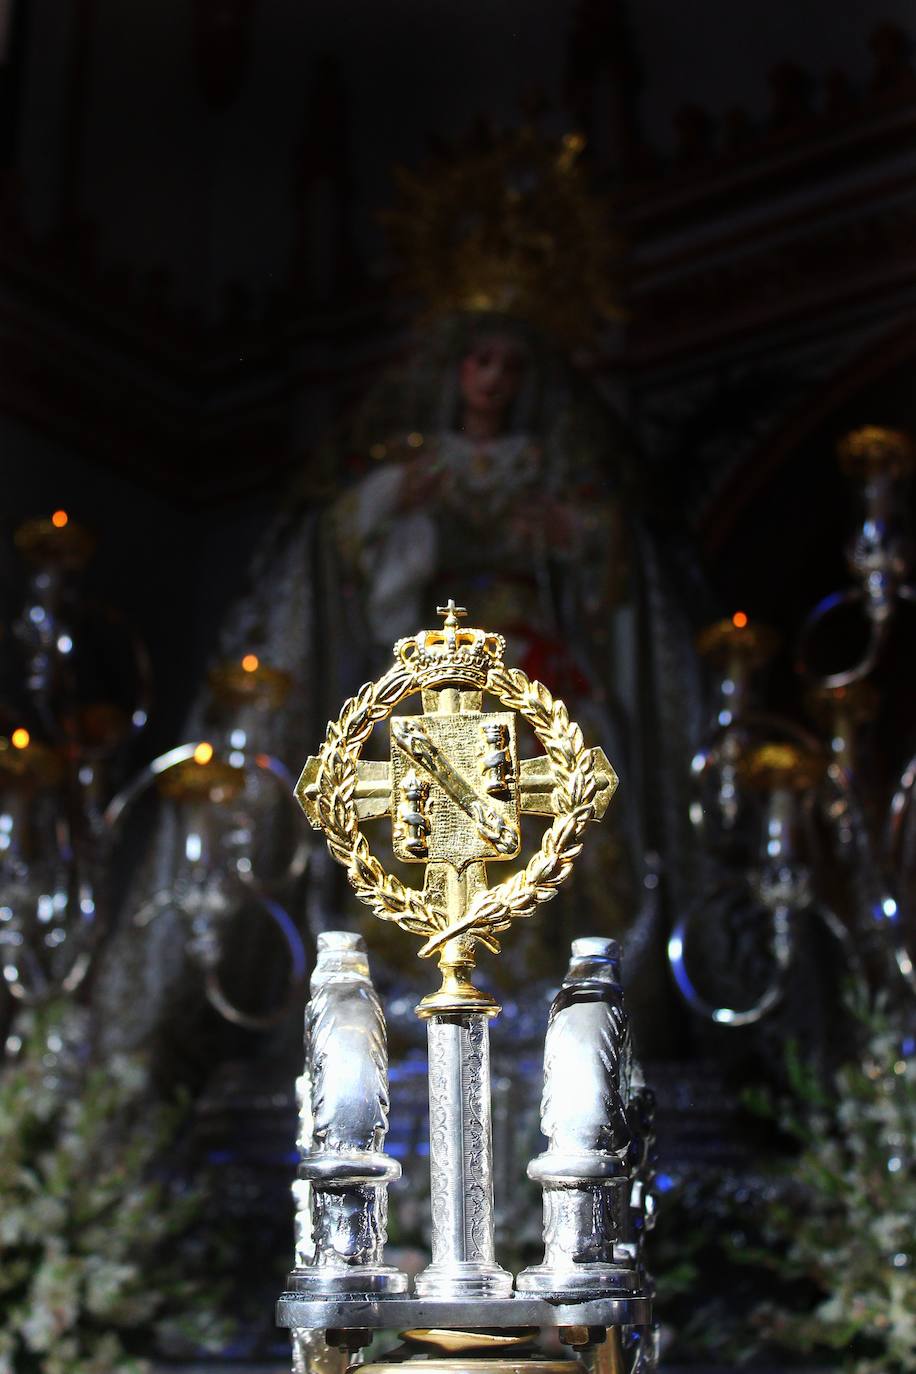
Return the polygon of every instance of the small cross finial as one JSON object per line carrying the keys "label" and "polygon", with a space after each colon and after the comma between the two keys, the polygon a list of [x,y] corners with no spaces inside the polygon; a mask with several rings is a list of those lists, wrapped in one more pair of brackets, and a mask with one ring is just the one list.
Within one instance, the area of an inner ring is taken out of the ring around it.
{"label": "small cross finial", "polygon": [[452,597],[448,601],[444,606],[437,607],[437,614],[445,617],[445,628],[453,628],[457,627],[459,620],[467,615],[466,609],[457,605]]}

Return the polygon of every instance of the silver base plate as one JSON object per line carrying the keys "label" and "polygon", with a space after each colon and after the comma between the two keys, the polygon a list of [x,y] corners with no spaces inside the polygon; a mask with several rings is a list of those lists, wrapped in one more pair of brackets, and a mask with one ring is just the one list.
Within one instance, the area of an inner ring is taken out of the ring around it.
{"label": "silver base plate", "polygon": [[550,1302],[543,1298],[519,1294],[507,1298],[428,1299],[385,1296],[311,1298],[292,1292],[282,1294],[277,1304],[277,1323],[280,1327],[308,1329],[359,1329],[474,1328],[648,1325],[651,1321],[651,1299],[641,1295],[619,1297],[591,1298],[585,1301]]}
{"label": "silver base plate", "polygon": [[362,1297],[372,1294],[377,1297],[392,1295],[405,1296],[408,1288],[408,1276],[391,1266],[350,1266],[340,1269],[318,1265],[302,1267],[294,1270],[286,1277],[290,1293],[317,1299],[326,1299],[330,1297],[346,1299],[351,1295]]}
{"label": "silver base plate", "polygon": [[621,1296],[638,1290],[638,1278],[635,1269],[596,1263],[584,1263],[560,1269],[545,1265],[534,1266],[522,1271],[516,1279],[516,1289],[519,1294],[537,1296],[553,1303],[583,1301],[612,1292]]}

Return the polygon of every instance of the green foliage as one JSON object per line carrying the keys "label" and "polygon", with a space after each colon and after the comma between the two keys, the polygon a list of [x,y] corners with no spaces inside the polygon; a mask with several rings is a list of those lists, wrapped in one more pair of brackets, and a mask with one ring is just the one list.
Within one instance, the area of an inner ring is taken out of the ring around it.
{"label": "green foliage", "polygon": [[862,1058],[839,1069],[828,1092],[792,1050],[788,1059],[794,1097],[773,1107],[779,1127],[798,1142],[800,1152],[792,1168],[791,1185],[783,1199],[768,1208],[762,1220],[763,1253],[745,1256],[751,1263],[778,1263],[782,1289],[791,1290],[792,1282],[816,1295],[804,1308],[780,1299],[759,1305],[754,1322],[767,1340],[802,1352],[845,1351],[856,1374],[911,1374],[916,1367],[916,1057],[902,1053],[899,1032],[882,1011],[857,1009],[866,1034]]}
{"label": "green foliage", "polygon": [[916,1367],[916,1056],[902,1051],[899,1031],[885,1011],[853,1009],[862,1026],[862,1052],[825,1083],[791,1044],[785,1054],[789,1092],[779,1100],[759,1091],[746,1097],[751,1110],[767,1116],[794,1148],[761,1178],[744,1180],[722,1175],[688,1182],[671,1201],[665,1198],[660,1219],[661,1255],[653,1245],[662,1318],[680,1325],[677,1354],[743,1361],[779,1350],[787,1362],[835,1367],[839,1356],[853,1374],[912,1374]]}
{"label": "green foliage", "polygon": [[146,1367],[141,1356],[157,1344],[186,1341],[218,1349],[228,1334],[213,1313],[214,1294],[201,1269],[194,1273],[193,1228],[201,1209],[203,1196],[180,1189],[156,1172],[184,1117],[184,1107],[151,1104],[139,1062],[121,1056],[93,1065],[84,1056],[85,1029],[75,1008],[60,1004],[22,1019],[21,1049],[0,1071],[0,1374],[135,1374]]}

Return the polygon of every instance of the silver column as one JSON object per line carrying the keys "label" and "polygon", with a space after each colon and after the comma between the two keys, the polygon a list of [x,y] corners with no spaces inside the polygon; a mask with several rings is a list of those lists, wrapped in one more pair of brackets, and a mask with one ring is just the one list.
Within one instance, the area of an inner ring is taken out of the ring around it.
{"label": "silver column", "polygon": [[416,1291],[419,1297],[505,1297],[511,1293],[512,1276],[494,1261],[493,1184],[488,1016],[483,1011],[431,1016],[428,1021],[430,1127],[430,1167],[432,1230],[432,1262],[416,1279]]}
{"label": "silver column", "polygon": [[[299,1180],[311,1185],[306,1198],[300,1182],[297,1199],[297,1266],[289,1277],[289,1289],[310,1295],[365,1294],[404,1294],[407,1276],[382,1262],[386,1236],[388,1183],[400,1176],[400,1165],[382,1152],[388,1119],[387,1043],[383,1013],[369,975],[365,945],[361,937],[347,932],[326,932],[318,936],[318,959],[311,981],[311,998],[306,1011],[306,1069],[302,1085],[307,1098],[301,1103]],[[302,1204],[309,1206],[312,1239],[303,1234]]]}
{"label": "silver column", "polygon": [[527,1173],[543,1187],[545,1256],[542,1264],[523,1271],[517,1279],[518,1291],[563,1299],[636,1290],[637,1278],[632,1257],[625,1247],[614,1251],[628,1237],[629,1152],[631,1141],[625,1102],[631,1050],[620,979],[619,949],[615,941],[590,938],[573,941],[570,967],[550,1010],[545,1049],[541,1128],[548,1140],[548,1150],[530,1163]]}

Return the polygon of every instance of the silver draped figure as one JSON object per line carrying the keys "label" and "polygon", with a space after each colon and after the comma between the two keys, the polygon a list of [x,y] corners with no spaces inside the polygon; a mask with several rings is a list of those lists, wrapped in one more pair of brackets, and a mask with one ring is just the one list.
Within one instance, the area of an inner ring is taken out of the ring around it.
{"label": "silver draped figure", "polygon": [[[328,704],[351,683],[365,679],[393,641],[415,624],[442,587],[478,608],[483,619],[502,626],[513,656],[530,675],[555,682],[577,716],[610,741],[635,790],[646,774],[641,735],[647,676],[653,672],[644,637],[647,542],[631,507],[632,447],[622,425],[592,386],[569,367],[560,352],[522,322],[494,314],[463,314],[431,330],[404,363],[381,380],[324,448],[323,461],[339,487],[319,510],[306,515],[301,505],[278,523],[255,578],[262,588],[290,587],[305,574],[312,578],[313,651],[306,661],[324,677],[311,709],[295,721],[321,717],[318,695]],[[570,937],[584,927],[618,934],[628,927],[640,902],[645,851],[659,844],[637,796],[577,880],[576,912],[564,911]],[[316,856],[310,921],[315,929],[336,918],[349,897]],[[235,648],[256,640],[260,625],[270,626],[263,654],[273,662],[280,639],[276,590],[267,604],[248,606]],[[547,976],[551,963],[537,931],[514,952],[527,975]],[[386,933],[361,926],[384,965],[400,959]],[[422,845],[422,812],[416,812],[414,844]]]}
{"label": "silver draped figure", "polygon": [[[663,995],[665,974],[655,851],[661,852],[670,891],[683,870],[684,827],[677,774],[689,756],[678,740],[690,730],[692,650],[683,612],[639,515],[633,449],[623,426],[596,390],[533,328],[502,315],[463,313],[431,329],[403,363],[384,376],[327,440],[253,554],[248,593],[227,612],[217,657],[227,663],[251,654],[290,678],[286,700],[261,715],[257,746],[291,766],[344,692],[368,677],[385,648],[419,618],[441,586],[473,603],[486,621],[503,626],[513,656],[531,676],[554,682],[584,725],[608,741],[631,791],[630,803],[581,867],[573,900],[563,903],[558,941],[589,929],[610,936],[627,934],[632,1013]],[[181,925],[167,916],[113,943],[100,989],[114,1034],[136,1043],[149,1036],[182,991],[187,959]],[[304,895],[292,915],[313,937],[347,916],[369,939],[382,985],[409,979],[403,958],[385,928],[369,928],[323,853],[315,851]],[[173,866],[180,837],[163,821],[124,903],[124,926]],[[517,942],[505,974],[551,981],[552,956],[542,931],[532,928]],[[206,736],[211,695],[203,689],[188,716],[187,738]],[[664,759],[656,751],[656,735],[672,739]],[[422,819],[414,819],[415,843],[422,844]],[[648,731],[649,716],[665,725]]]}
{"label": "silver draped figure", "polygon": [[[316,934],[342,923],[361,928],[370,942],[380,987],[400,986],[409,1005],[411,977],[386,929],[371,931],[320,849],[279,896],[253,879],[251,856],[236,844],[242,830],[271,841],[278,830],[267,784],[300,758],[338,700],[371,676],[380,657],[445,593],[467,603],[506,636],[513,659],[534,678],[555,684],[585,728],[606,741],[629,790],[629,800],[580,868],[573,897],[561,905],[550,941],[532,926],[515,945],[505,977],[534,979],[546,996],[555,979],[554,948],[586,930],[605,937],[626,933],[631,1013],[652,1032],[661,1020],[643,1016],[667,994],[660,896],[682,906],[689,840],[683,801],[695,707],[694,657],[682,591],[666,567],[669,554],[642,519],[639,464],[623,424],[577,358],[600,370],[599,330],[619,305],[613,208],[591,187],[582,135],[546,136],[528,125],[469,145],[418,175],[397,174],[402,209],[388,217],[405,296],[432,322],[311,456],[252,555],[247,592],[225,612],[214,667],[273,674],[284,693],[266,696],[256,722],[213,721],[214,692],[203,684],[189,710],[184,741],[215,746],[213,790],[183,795],[144,822],[121,905],[121,929],[109,945],[95,984],[103,1035],[124,1046],[170,1036],[175,1059],[198,1041],[203,990],[218,1012],[242,1028],[265,1029],[269,1018],[234,1014],[217,966],[226,943],[236,941],[235,973],[265,991],[275,1010],[303,981],[302,935],[313,953]],[[261,767],[262,798],[218,799],[222,765],[240,757]],[[426,825],[420,779],[413,798],[404,791],[402,822],[420,857]],[[271,931],[290,947],[286,994],[267,954]],[[499,743],[493,743],[492,782],[500,787]],[[237,920],[242,896],[259,921]],[[201,778],[190,765],[181,787]]]}
{"label": "silver draped figure", "polygon": [[343,1275],[363,1291],[403,1288],[393,1270],[380,1265],[386,1237],[388,1183],[400,1177],[400,1166],[381,1151],[388,1126],[389,1101],[387,1039],[383,1011],[370,979],[365,945],[360,936],[342,932],[325,932],[320,936],[305,1021],[305,1073],[300,1098],[300,1185],[296,1193],[297,1269],[303,1287],[322,1292],[329,1278],[339,1286]]}

